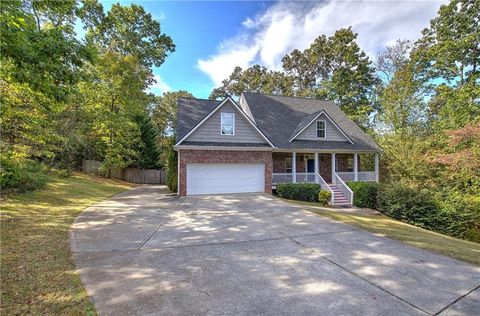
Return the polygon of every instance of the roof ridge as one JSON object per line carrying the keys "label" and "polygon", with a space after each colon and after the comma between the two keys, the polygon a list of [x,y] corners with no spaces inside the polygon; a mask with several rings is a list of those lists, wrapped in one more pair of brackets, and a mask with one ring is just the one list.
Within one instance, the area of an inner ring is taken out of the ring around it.
{"label": "roof ridge", "polygon": [[242,94],[252,94],[266,96],[281,97],[285,98],[298,99],[303,99],[315,101],[331,102],[335,102],[333,100],[325,99],[319,99],[308,97],[291,96],[281,95],[269,94],[265,94],[254,92],[242,92]]}
{"label": "roof ridge", "polygon": [[204,98],[188,97],[179,97],[178,99],[196,100],[208,101],[215,102],[222,102],[218,100],[207,99],[209,98]]}

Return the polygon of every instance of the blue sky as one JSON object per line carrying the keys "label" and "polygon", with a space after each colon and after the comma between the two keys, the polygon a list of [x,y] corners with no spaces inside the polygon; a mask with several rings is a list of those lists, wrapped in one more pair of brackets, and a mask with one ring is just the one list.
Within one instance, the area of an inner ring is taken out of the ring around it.
{"label": "blue sky", "polygon": [[[322,34],[331,35],[337,29],[350,26],[359,34],[358,41],[361,47],[372,57],[387,45],[391,44],[397,39],[407,39],[414,40],[420,37],[420,31],[429,24],[429,20],[434,17],[443,1],[356,1],[291,2],[276,1],[206,1],[119,1],[126,6],[132,2],[141,5],[161,23],[162,31],[171,37],[176,45],[176,51],[168,56],[164,64],[154,70],[158,82],[151,89],[156,95],[166,91],[187,90],[197,97],[206,98],[214,87],[218,86],[221,80],[228,76],[236,65],[246,67],[258,63],[273,69],[279,69],[281,65],[280,59],[294,48],[304,49],[318,36]],[[106,11],[118,1],[101,1]]]}

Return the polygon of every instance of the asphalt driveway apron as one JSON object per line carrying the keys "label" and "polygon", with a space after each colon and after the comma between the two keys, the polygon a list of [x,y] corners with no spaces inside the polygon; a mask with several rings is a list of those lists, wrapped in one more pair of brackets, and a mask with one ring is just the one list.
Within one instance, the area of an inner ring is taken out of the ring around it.
{"label": "asphalt driveway apron", "polygon": [[408,246],[305,211],[268,195],[203,196],[180,198],[168,194],[163,186],[142,186],[123,193],[89,208],[75,221],[71,234],[71,248],[80,276],[100,315],[374,315],[478,315],[480,311],[480,268],[466,263]]}

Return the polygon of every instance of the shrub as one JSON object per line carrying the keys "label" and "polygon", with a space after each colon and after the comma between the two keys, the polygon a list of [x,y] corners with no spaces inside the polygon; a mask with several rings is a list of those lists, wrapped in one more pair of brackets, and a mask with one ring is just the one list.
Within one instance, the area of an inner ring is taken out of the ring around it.
{"label": "shrub", "polygon": [[178,188],[177,189],[178,184],[177,180],[178,176],[177,153],[173,148],[173,142],[169,148],[168,157],[167,167],[168,165],[167,184],[168,188],[173,192],[177,192]]}
{"label": "shrub", "polygon": [[33,190],[40,188],[48,182],[50,178],[46,167],[39,162],[27,159],[16,159],[9,155],[2,154],[0,161],[1,164],[0,169],[0,188],[5,189],[10,189],[21,192]]}
{"label": "shrub", "polygon": [[331,198],[332,195],[330,191],[326,190],[321,190],[318,195],[318,200],[322,205],[326,206],[330,202]]}
{"label": "shrub", "polygon": [[353,203],[354,206],[358,207],[376,209],[377,207],[377,197],[378,183],[374,182],[347,182],[347,185],[350,187],[354,194]]}
{"label": "shrub", "polygon": [[480,241],[480,203],[472,203],[460,195],[450,194],[450,196],[435,195],[431,192],[425,189],[419,190],[402,185],[397,184],[381,185],[378,191],[378,209],[382,212],[389,216],[423,228],[435,231],[452,236],[467,239],[474,241]]}
{"label": "shrub", "polygon": [[283,198],[296,200],[309,201],[318,201],[318,196],[320,189],[320,185],[313,183],[285,183],[283,184],[279,184],[276,186],[276,190],[279,196]]}
{"label": "shrub", "polygon": [[433,214],[437,212],[438,208],[430,192],[424,189],[420,190],[397,184],[384,184],[378,192],[378,209],[382,212],[391,217],[402,220],[415,225],[426,228],[428,223],[431,219]]}
{"label": "shrub", "polygon": [[439,218],[442,222],[443,225],[439,225],[438,231],[443,233],[477,242],[480,242],[480,200],[471,199],[466,196],[455,193],[450,193],[450,195],[443,198],[441,198],[440,205],[441,209]]}

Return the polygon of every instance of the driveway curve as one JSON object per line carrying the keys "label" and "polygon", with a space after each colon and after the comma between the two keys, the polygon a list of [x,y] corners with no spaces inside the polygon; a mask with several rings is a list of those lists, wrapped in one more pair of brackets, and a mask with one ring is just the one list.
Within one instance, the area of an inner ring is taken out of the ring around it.
{"label": "driveway curve", "polygon": [[265,194],[251,195],[202,196],[179,198],[170,194],[164,186],[140,186],[88,208],[76,220],[71,231],[70,241],[74,259],[81,278],[100,315],[340,315],[477,315],[480,310],[480,268],[466,263],[405,245],[314,214]]}

